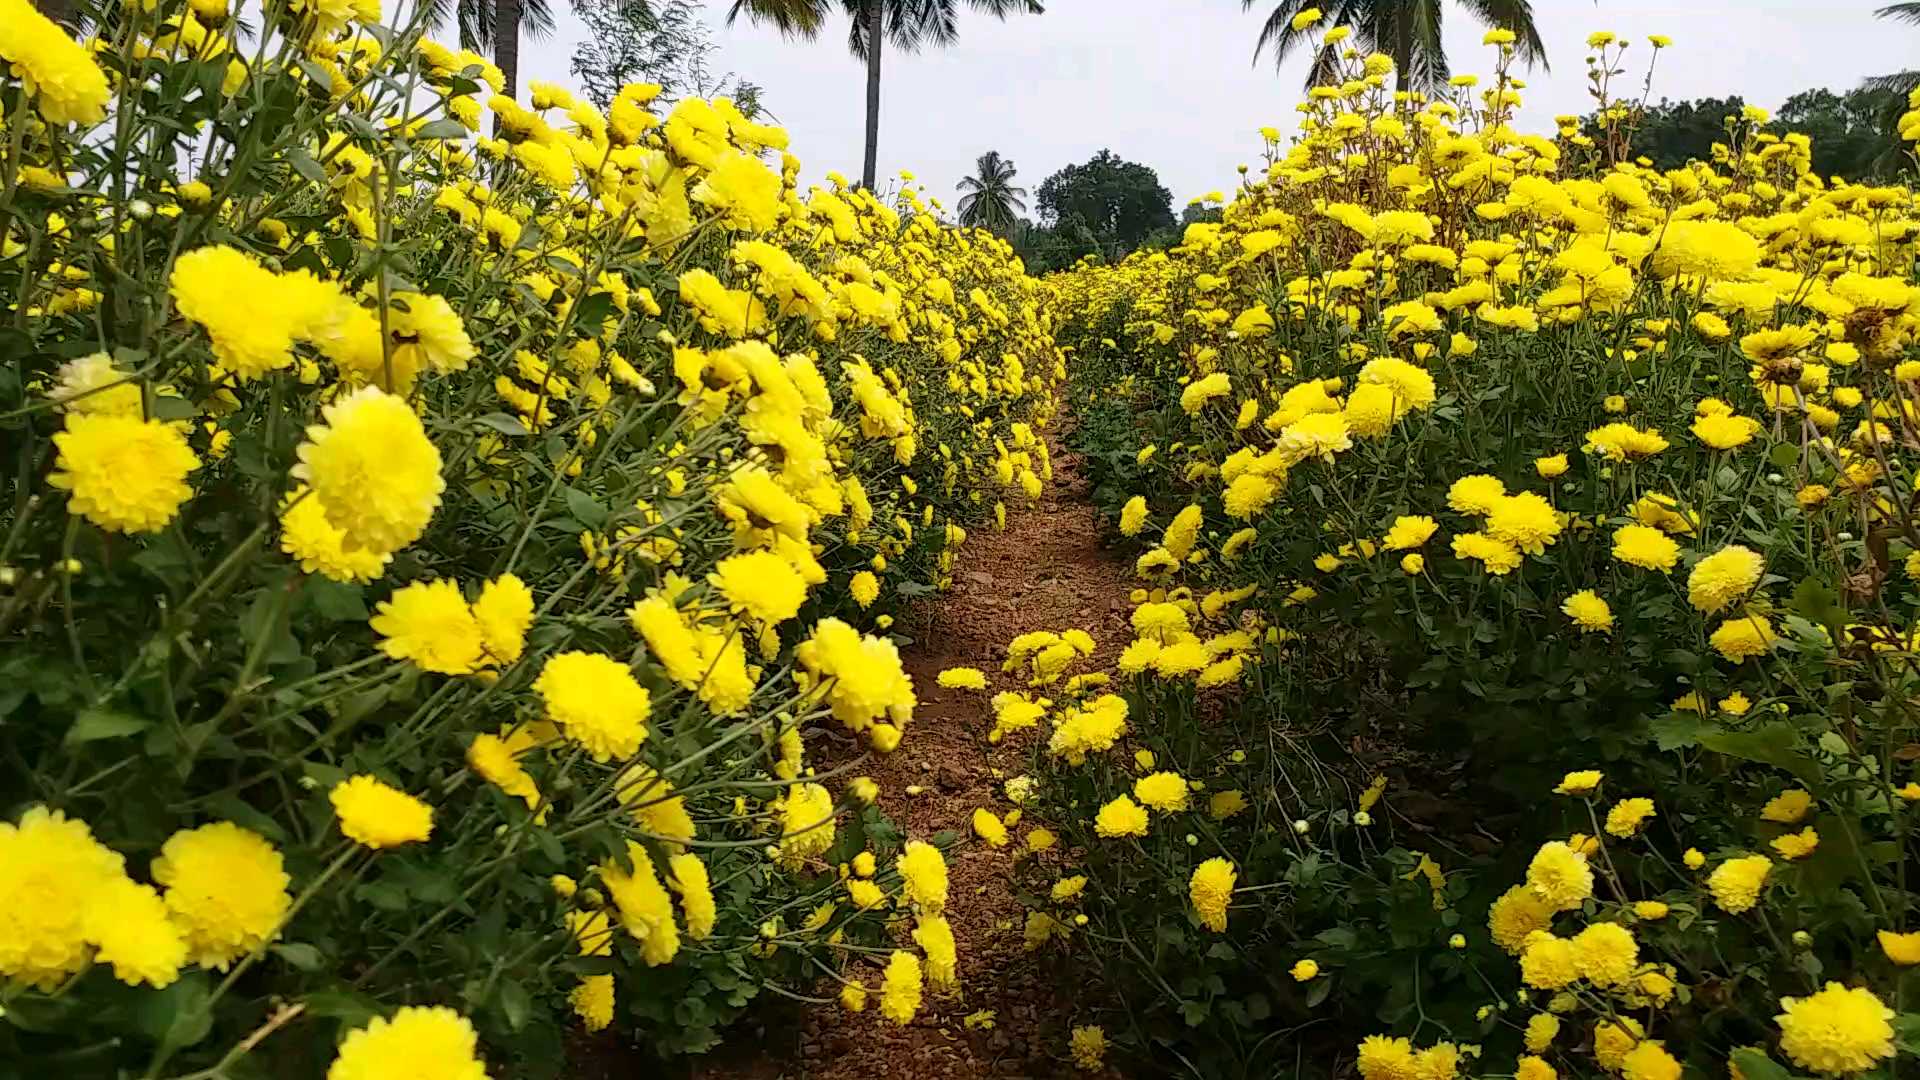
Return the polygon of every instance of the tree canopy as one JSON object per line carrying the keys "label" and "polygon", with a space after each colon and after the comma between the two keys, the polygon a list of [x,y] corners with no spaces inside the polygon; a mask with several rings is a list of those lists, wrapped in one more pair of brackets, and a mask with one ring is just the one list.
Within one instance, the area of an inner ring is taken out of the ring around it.
{"label": "tree canopy", "polygon": [[1068,165],[1048,177],[1037,189],[1036,204],[1040,228],[1050,235],[1044,248],[1043,269],[1067,264],[1088,253],[1116,259],[1143,245],[1156,231],[1175,227],[1171,193],[1160,183],[1154,170],[1103,149],[1083,164]]}
{"label": "tree canopy", "polygon": [[[1904,103],[1903,96],[1868,86],[1846,91],[1817,88],[1802,91],[1788,98],[1764,130],[1780,135],[1795,130],[1812,138],[1813,171],[1823,177],[1842,176],[1852,179],[1882,179],[1900,171],[1901,161],[1891,123]],[[1677,101],[1665,99],[1648,106],[1633,132],[1630,154],[1647,158],[1659,169],[1678,168],[1691,159],[1711,160],[1713,144],[1728,142],[1726,117],[1739,115],[1746,103],[1738,96]],[[1598,129],[1591,117],[1585,126],[1591,135]]]}

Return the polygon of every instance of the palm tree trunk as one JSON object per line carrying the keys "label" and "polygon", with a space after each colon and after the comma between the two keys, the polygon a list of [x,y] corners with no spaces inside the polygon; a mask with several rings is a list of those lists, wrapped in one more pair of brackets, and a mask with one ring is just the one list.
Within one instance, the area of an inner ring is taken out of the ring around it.
{"label": "palm tree trunk", "polygon": [[1404,5],[1395,13],[1393,52],[1393,59],[1396,66],[1396,90],[1410,90],[1413,43],[1413,5]]}
{"label": "palm tree trunk", "polygon": [[867,65],[865,150],[862,185],[870,191],[875,188],[877,176],[877,145],[879,130],[879,120],[884,0],[866,0],[866,8],[863,14],[867,22],[866,34],[868,46]]}
{"label": "palm tree trunk", "polygon": [[511,98],[516,95],[520,31],[523,12],[523,0],[495,0],[493,27],[495,62],[504,76],[504,95]]}

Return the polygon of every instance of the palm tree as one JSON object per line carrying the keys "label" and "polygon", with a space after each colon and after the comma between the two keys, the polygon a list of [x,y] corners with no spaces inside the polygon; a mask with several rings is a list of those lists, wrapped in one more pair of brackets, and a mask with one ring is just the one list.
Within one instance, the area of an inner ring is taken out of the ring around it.
{"label": "palm tree", "polygon": [[956,187],[965,193],[958,205],[959,222],[964,226],[979,227],[1003,236],[1011,234],[1018,215],[1026,211],[1026,189],[1014,186],[1012,182],[1017,172],[1013,162],[1004,158],[996,151],[988,151],[977,158],[976,175],[963,178]]}
{"label": "palm tree", "polygon": [[[1279,0],[1264,24],[1255,48],[1255,61],[1271,45],[1276,67],[1309,38],[1310,31],[1292,29],[1293,18],[1309,8],[1320,7],[1324,12],[1322,26],[1350,25],[1358,49],[1387,53],[1395,62],[1399,89],[1429,91],[1444,85],[1451,74],[1441,35],[1445,0]],[[1482,24],[1515,32],[1517,53],[1524,62],[1547,67],[1544,46],[1528,0],[1459,0],[1460,6]],[[1327,82],[1338,58],[1335,49],[1323,48],[1315,58],[1306,81],[1309,87]],[[1261,0],[1243,0],[1243,9],[1251,10]]]}
{"label": "palm tree", "polygon": [[[1885,75],[1871,76],[1862,80],[1861,88],[1900,95],[1899,108],[1904,111],[1905,96],[1920,86],[1920,69],[1911,69]],[[1908,0],[1877,9],[1875,13],[1878,17],[1920,26],[1920,0]]]}
{"label": "palm tree", "polygon": [[[849,46],[855,57],[865,61],[867,74],[865,155],[863,167],[863,186],[872,189],[876,182],[882,47],[886,43],[911,54],[929,45],[939,48],[949,47],[958,40],[958,11],[963,0],[837,0],[781,0],[733,0],[728,17],[729,24],[744,12],[753,21],[770,23],[786,36],[809,39],[816,37],[829,11],[837,5],[851,17]],[[964,0],[966,6],[999,19],[1020,12],[1039,14],[1045,12],[1042,0]]]}
{"label": "palm tree", "polygon": [[[552,0],[425,0],[427,7],[427,26],[429,30],[440,30],[451,20],[456,22],[461,47],[481,51],[492,50],[495,64],[504,75],[504,93],[511,98],[516,93],[520,36],[523,31],[531,38],[542,38],[551,33],[555,25]],[[617,3],[644,3],[644,0],[611,0]]]}

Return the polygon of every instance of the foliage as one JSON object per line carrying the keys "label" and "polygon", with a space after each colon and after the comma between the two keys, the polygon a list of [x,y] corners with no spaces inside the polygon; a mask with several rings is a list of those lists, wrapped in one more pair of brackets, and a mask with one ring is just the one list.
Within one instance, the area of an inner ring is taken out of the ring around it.
{"label": "foliage", "polygon": [[[1904,165],[1893,125],[1901,110],[1906,94],[1863,88],[1840,93],[1817,87],[1791,95],[1764,129],[1778,136],[1797,131],[1812,139],[1812,170],[1820,175],[1869,179],[1890,178]],[[1739,96],[1679,101],[1664,99],[1638,112],[1631,124],[1630,151],[1664,170],[1683,167],[1691,160],[1709,161],[1726,152],[1730,124],[1739,123],[1747,107]],[[1596,116],[1583,121],[1583,130],[1590,136],[1599,134],[1602,124]]]}
{"label": "foliage", "polygon": [[1011,160],[1001,157],[997,151],[989,151],[978,158],[976,166],[977,175],[963,177],[957,188],[965,193],[957,206],[959,222],[962,226],[983,228],[998,235],[1007,235],[1013,230],[1019,214],[1026,210],[1026,189],[1013,185],[1017,170]]}
{"label": "foliage", "polygon": [[[1240,186],[1221,223],[1190,223],[1179,245],[1054,278],[1097,497],[1138,552],[1134,634],[1098,691],[1123,698],[1125,726],[1094,743],[1064,710],[1039,727],[1027,811],[1055,825],[1079,882],[1063,900],[1030,870],[1030,902],[1110,984],[1142,987],[1115,1022],[1118,1043],[1194,1075],[1347,1075],[1672,1076],[1860,1073],[1910,1052],[1918,893],[1913,886],[1915,629],[1920,532],[1912,502],[1920,369],[1920,205],[1911,189],[1831,180],[1814,167],[1816,144],[1745,112],[1726,131],[1727,152],[1664,171],[1621,160],[1569,122],[1556,140],[1513,133],[1507,51],[1484,89],[1431,102],[1394,95],[1384,59],[1356,57],[1305,109],[1303,133]],[[1618,38],[1591,38],[1601,71],[1618,66]],[[1919,94],[1898,123],[1908,143],[1920,138]]]}
{"label": "foliage", "polygon": [[[1431,91],[1445,87],[1451,73],[1441,34],[1447,0],[1277,0],[1262,26],[1253,54],[1256,64],[1261,53],[1271,48],[1275,68],[1280,67],[1291,53],[1303,46],[1312,47],[1314,58],[1305,83],[1306,87],[1329,84],[1339,67],[1339,42],[1328,41],[1313,47],[1315,28],[1323,23],[1350,28],[1353,44],[1364,52],[1378,52],[1393,59],[1398,88]],[[1475,20],[1489,27],[1512,32],[1522,60],[1546,66],[1545,50],[1528,0],[1461,0],[1461,4]],[[1243,10],[1251,10],[1272,0],[1243,0]]]}
{"label": "foliage", "polygon": [[1036,207],[1042,227],[1052,234],[1052,249],[1043,266],[1063,266],[1090,253],[1115,260],[1141,246],[1153,232],[1174,225],[1170,194],[1150,167],[1125,160],[1104,148],[1083,164],[1069,164],[1048,177],[1037,190]]}
{"label": "foliage", "polygon": [[[945,586],[967,526],[1011,498],[1038,498],[1048,470],[1029,448],[1065,370],[1044,323],[1043,293],[990,234],[946,228],[908,194],[892,205],[844,188],[799,190],[785,135],[718,99],[649,112],[650,89],[626,86],[606,113],[554,86],[515,104],[491,65],[356,8],[273,6],[257,41],[200,2],[118,7],[84,48],[17,0],[0,0],[0,111],[10,153],[0,160],[0,641],[0,1075],[231,1077],[350,1075],[479,1075],[474,1049],[503,1076],[553,1075],[568,1025],[612,1025],[663,1055],[708,1048],[729,1019],[769,988],[800,995],[824,976],[873,985],[894,944],[880,914],[925,913],[937,850],[914,843],[918,907],[902,898],[902,841],[862,763],[908,737],[915,695],[886,629],[902,599]],[[845,903],[844,865],[877,859],[866,910]],[[1012,447],[1033,463],[1002,487],[996,466]]]}
{"label": "foliage", "polygon": [[574,7],[588,32],[576,48],[569,67],[595,105],[607,109],[622,86],[631,83],[652,83],[661,87],[660,100],[664,107],[682,97],[730,97],[749,119],[758,116],[761,88],[735,74],[715,76],[708,65],[717,48],[703,16],[704,5],[696,0],[669,0],[657,5],[634,4],[626,0],[593,0]]}

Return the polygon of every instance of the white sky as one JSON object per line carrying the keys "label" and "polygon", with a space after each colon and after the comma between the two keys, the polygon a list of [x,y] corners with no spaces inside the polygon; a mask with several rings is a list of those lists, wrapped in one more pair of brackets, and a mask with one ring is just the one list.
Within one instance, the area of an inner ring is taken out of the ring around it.
{"label": "white sky", "polygon": [[[889,50],[884,59],[879,167],[882,178],[910,168],[929,194],[952,208],[956,184],[982,152],[995,148],[1019,166],[1018,183],[1032,190],[1049,174],[1104,147],[1154,168],[1173,194],[1176,213],[1191,197],[1232,184],[1236,165],[1256,158],[1261,124],[1290,129],[1304,73],[1304,59],[1293,57],[1277,76],[1267,55],[1255,67],[1250,55],[1268,6],[1245,12],[1238,0],[1046,0],[1047,14],[999,21],[963,9],[959,44],[948,51],[911,56]],[[1587,112],[1584,39],[1590,31],[1607,28],[1632,39],[1625,80],[1636,90],[1649,53],[1646,34],[1666,33],[1676,44],[1661,53],[1653,94],[1679,99],[1736,94],[1771,109],[1796,91],[1816,86],[1850,88],[1862,76],[1909,68],[1920,53],[1920,28],[1873,18],[1879,0],[1533,0],[1553,70],[1528,73],[1521,127],[1549,133],[1553,114]],[[764,104],[788,131],[809,183],[834,168],[857,180],[863,151],[864,68],[846,49],[846,19],[837,15],[817,41],[793,42],[746,22],[725,26],[726,0],[710,0],[708,7],[718,46],[713,68],[737,72],[766,88]],[[556,35],[522,42],[522,76],[572,85],[568,61],[584,28],[565,10]],[[1493,62],[1479,26],[1458,5],[1449,4],[1445,36],[1455,72],[1485,73]]]}

